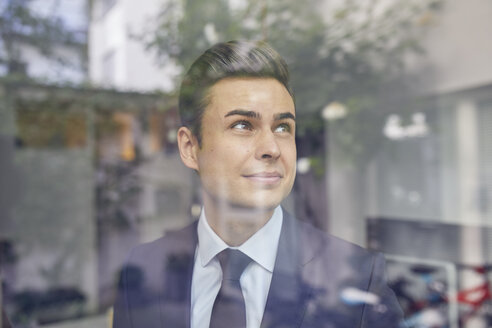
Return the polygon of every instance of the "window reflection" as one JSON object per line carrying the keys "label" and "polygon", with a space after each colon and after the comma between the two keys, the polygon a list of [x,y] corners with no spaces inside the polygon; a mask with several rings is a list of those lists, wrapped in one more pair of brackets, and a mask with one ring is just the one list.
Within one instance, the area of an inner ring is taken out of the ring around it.
{"label": "window reflection", "polygon": [[[424,58],[411,60],[409,82],[380,87],[382,95],[368,100],[364,95],[376,93],[373,79],[356,88],[347,83],[347,70],[354,69],[354,76],[360,77],[353,53],[340,48],[356,46],[355,42],[342,42],[332,56],[328,47],[320,55],[347,64],[343,67],[312,66],[313,47],[286,54],[298,75],[306,64],[312,77],[317,71],[324,72],[321,81],[334,81],[341,99],[351,92],[360,97],[355,102],[325,96],[329,88],[319,90],[316,80],[308,80],[310,92],[297,98],[318,109],[309,114],[299,107],[297,180],[293,192],[284,204],[286,208],[323,230],[366,247],[386,254],[388,282],[397,295],[409,327],[492,327],[491,270],[492,256],[492,77],[489,71],[488,20],[481,15],[490,11],[490,5],[450,2],[439,11],[429,11],[416,19],[422,25],[431,23]],[[179,123],[174,95],[46,86],[2,79],[0,83],[0,273],[2,321],[21,327],[106,327],[111,326],[111,309],[124,272],[129,285],[136,293],[145,287],[146,273],[135,266],[123,266],[128,253],[135,245],[153,240],[198,218],[201,208],[197,176],[182,165],[177,152],[176,133]],[[107,65],[94,70],[102,72],[101,79],[111,84],[120,83],[122,47],[112,40],[96,61]],[[171,270],[162,277],[162,283],[172,286],[168,302],[183,302],[181,270],[190,258],[179,254],[165,259]],[[364,302],[381,311],[373,296],[355,288],[336,290],[347,306]],[[98,1],[96,25],[118,15],[125,1]],[[205,22],[200,29],[199,46],[222,36],[219,22]],[[139,59],[133,73],[138,84],[153,72]],[[276,16],[264,8],[264,24],[275,17],[288,27],[292,18],[288,13]],[[244,3],[232,0],[235,12],[247,9]],[[318,309],[309,309],[314,322],[324,313]],[[23,66],[34,67],[37,56]],[[287,50],[289,42],[278,42]],[[329,30],[312,39],[321,39]],[[330,268],[324,268],[315,274],[322,274]],[[340,10],[339,17],[350,14]],[[279,35],[268,36],[275,42]]]}

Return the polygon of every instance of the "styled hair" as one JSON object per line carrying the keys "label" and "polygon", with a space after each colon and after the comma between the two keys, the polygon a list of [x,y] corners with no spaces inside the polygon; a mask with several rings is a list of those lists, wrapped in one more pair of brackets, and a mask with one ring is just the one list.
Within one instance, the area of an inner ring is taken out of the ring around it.
{"label": "styled hair", "polygon": [[179,97],[179,112],[182,125],[189,128],[201,144],[201,124],[204,111],[209,102],[208,91],[214,84],[223,79],[234,77],[245,77],[274,78],[284,86],[293,98],[293,93],[289,84],[289,76],[288,67],[285,61],[273,48],[263,41],[231,41],[216,44],[207,50],[195,60],[185,75],[181,85]]}

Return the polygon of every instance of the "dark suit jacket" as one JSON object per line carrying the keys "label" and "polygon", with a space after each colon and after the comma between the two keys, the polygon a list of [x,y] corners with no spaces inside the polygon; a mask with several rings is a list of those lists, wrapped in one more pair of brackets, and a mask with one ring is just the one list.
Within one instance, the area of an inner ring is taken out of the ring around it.
{"label": "dark suit jacket", "polygon": [[[384,260],[381,254],[374,254],[360,247],[324,233],[295,219],[284,211],[284,216],[277,256],[266,306],[261,327],[309,327],[318,328],[369,327],[376,328],[399,327],[402,316],[400,308],[393,292],[386,284],[384,276]],[[156,241],[138,246],[131,253],[126,264],[122,269],[114,309],[114,328],[190,327],[190,314],[191,282],[197,238],[197,226],[195,222],[186,228],[170,233]],[[360,302],[346,302],[342,296],[347,289],[370,293],[379,296],[379,302],[375,304]]]}

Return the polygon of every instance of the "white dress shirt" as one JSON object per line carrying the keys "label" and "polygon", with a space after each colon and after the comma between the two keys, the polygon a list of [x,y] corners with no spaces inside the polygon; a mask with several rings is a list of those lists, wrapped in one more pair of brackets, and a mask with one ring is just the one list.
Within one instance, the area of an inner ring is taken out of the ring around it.
{"label": "white dress shirt", "polygon": [[[256,328],[260,327],[267,299],[274,267],[283,218],[282,208],[278,206],[275,210],[270,220],[258,231],[240,246],[230,248],[240,250],[253,260],[245,270],[240,278],[240,282],[246,306],[246,316],[247,328]],[[223,250],[229,247],[209,226],[203,208],[198,224],[198,243],[195,255],[191,292],[191,328],[209,328],[210,321],[213,305],[220,288],[222,279],[222,272],[219,261],[215,256]]]}

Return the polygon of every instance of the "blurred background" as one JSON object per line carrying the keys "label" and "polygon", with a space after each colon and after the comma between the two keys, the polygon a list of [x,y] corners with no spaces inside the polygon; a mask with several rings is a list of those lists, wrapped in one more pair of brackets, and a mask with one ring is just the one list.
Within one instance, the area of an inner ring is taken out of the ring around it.
{"label": "blurred background", "polygon": [[183,70],[202,52],[216,42],[234,39],[264,39],[280,52],[289,64],[296,101],[298,124],[298,171],[295,187],[283,206],[301,218],[332,234],[386,254],[388,279],[400,300],[409,327],[492,327],[492,41],[492,3],[487,0],[303,0],[67,0],[0,0],[0,307],[14,327],[109,327],[119,270],[130,248],[139,243],[156,239],[168,230],[185,226],[201,213],[197,178],[181,164],[176,148],[177,112],[177,91]]}

